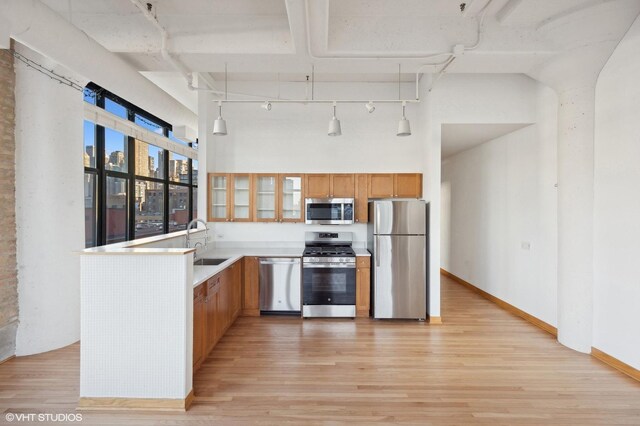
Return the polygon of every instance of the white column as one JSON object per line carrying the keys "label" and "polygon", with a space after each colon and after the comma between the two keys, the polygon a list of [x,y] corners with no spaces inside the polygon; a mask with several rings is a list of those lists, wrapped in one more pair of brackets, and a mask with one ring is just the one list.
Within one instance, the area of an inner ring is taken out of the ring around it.
{"label": "white column", "polygon": [[[84,101],[80,92],[53,80],[16,60],[15,64],[16,74],[15,98],[16,102],[16,205],[19,323],[16,339],[16,355],[20,356],[50,351],[73,343],[80,339],[80,264],[75,251],[84,249],[85,231],[84,227],[85,215],[83,180],[83,115]],[[15,44],[20,53],[61,74],[77,80],[76,75],[21,45]]]}
{"label": "white column", "polygon": [[593,217],[594,195],[594,134],[595,82],[559,90],[558,133],[558,338],[559,342],[577,351],[589,353],[591,349],[593,302]]}

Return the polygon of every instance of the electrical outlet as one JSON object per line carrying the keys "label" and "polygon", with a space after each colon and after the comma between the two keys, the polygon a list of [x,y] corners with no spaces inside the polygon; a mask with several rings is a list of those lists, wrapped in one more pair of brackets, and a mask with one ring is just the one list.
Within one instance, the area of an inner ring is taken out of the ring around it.
{"label": "electrical outlet", "polygon": [[531,246],[531,243],[529,242],[521,242],[521,248],[524,250],[530,250]]}

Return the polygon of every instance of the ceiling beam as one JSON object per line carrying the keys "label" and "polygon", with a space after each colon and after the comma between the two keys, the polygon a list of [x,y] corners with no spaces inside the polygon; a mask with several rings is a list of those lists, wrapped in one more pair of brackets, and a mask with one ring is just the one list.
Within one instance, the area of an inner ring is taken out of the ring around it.
{"label": "ceiling beam", "polygon": [[503,6],[496,14],[496,20],[501,24],[506,24],[509,18],[523,2],[523,0],[508,0]]}
{"label": "ceiling beam", "polygon": [[570,16],[581,12],[594,6],[614,1],[617,0],[592,0],[570,8],[566,10],[555,15],[551,16],[546,19],[542,21],[537,25],[536,30],[539,30],[546,26]]}
{"label": "ceiling beam", "polygon": [[288,18],[290,33],[293,44],[293,49],[297,56],[301,56],[308,57],[307,38],[308,36],[305,25],[306,19],[306,12],[304,0],[285,0],[286,9]]}

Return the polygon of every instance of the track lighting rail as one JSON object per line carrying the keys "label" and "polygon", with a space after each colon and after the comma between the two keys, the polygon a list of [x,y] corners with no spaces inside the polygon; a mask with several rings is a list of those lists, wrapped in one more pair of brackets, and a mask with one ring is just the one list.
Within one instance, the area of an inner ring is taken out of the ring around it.
{"label": "track lighting rail", "polygon": [[367,99],[357,100],[347,99],[349,100],[320,100],[290,99],[276,99],[264,98],[262,99],[251,100],[243,99],[234,99],[212,100],[212,102],[220,103],[249,103],[258,104],[273,103],[271,104],[280,103],[311,104],[315,103],[320,104],[327,104],[340,103],[345,104],[349,103],[366,104],[370,102],[374,104],[393,103],[391,104],[414,103],[420,103],[420,100],[416,99],[397,99],[391,100],[387,99],[383,100],[373,100],[371,101]]}

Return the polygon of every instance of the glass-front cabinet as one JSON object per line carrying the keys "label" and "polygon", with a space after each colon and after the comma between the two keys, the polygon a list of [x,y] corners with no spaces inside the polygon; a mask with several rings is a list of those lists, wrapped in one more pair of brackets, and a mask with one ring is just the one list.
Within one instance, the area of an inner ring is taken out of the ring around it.
{"label": "glass-front cabinet", "polygon": [[234,222],[302,222],[304,218],[304,174],[249,174],[227,173],[208,173],[208,181],[209,205],[208,220],[212,222],[229,221]]}
{"label": "glass-front cabinet", "polygon": [[269,222],[269,221],[278,221],[278,206],[277,202],[278,196],[278,174],[254,174],[254,219],[257,221]]}
{"label": "glass-front cabinet", "polygon": [[228,189],[229,177],[227,174],[213,173],[209,173],[209,207],[208,221],[227,221],[229,212],[229,196],[228,198],[229,193]]}
{"label": "glass-front cabinet", "polygon": [[232,207],[230,214],[230,221],[251,221],[252,217],[251,200],[252,196],[251,192],[252,186],[251,174],[232,174],[230,181],[232,186],[231,187],[232,202],[230,204]]}
{"label": "glass-front cabinet", "polygon": [[280,209],[279,216],[281,222],[301,222],[305,219],[303,217],[304,209],[304,198],[303,184],[304,180],[302,174],[297,175],[291,174],[281,174],[279,178],[280,190],[279,205]]}

